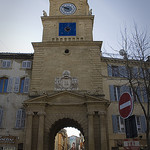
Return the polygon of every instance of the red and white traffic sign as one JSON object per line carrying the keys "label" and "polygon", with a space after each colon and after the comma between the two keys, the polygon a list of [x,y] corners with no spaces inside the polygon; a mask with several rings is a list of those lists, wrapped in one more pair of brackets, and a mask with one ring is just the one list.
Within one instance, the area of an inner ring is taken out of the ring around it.
{"label": "red and white traffic sign", "polygon": [[125,119],[129,117],[131,114],[133,110],[133,102],[131,97],[129,93],[123,93],[120,98],[119,103],[119,112],[121,117]]}

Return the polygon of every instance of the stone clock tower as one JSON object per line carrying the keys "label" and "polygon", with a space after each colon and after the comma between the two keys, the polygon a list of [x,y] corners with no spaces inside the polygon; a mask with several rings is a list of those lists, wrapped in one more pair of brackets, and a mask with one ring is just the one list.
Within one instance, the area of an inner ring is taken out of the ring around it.
{"label": "stone clock tower", "polygon": [[27,111],[25,139],[25,150],[54,150],[55,135],[64,127],[74,127],[80,130],[85,139],[85,146],[86,150],[107,150],[107,139],[106,132],[107,134],[106,119],[106,112],[108,105],[108,101],[104,99],[101,72],[101,49],[102,41],[93,41],[93,33],[92,35],[94,18],[86,0],[50,0],[50,13],[41,17],[43,25],[43,37],[41,42],[32,43],[34,48],[34,55],[30,93],[31,99],[24,102]]}

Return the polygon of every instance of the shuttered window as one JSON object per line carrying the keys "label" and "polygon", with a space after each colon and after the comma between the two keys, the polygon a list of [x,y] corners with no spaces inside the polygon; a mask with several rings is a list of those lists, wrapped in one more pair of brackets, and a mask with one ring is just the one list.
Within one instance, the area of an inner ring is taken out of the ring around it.
{"label": "shuttered window", "polygon": [[24,128],[25,126],[25,118],[26,114],[25,116],[25,110],[24,109],[20,109],[17,111],[16,120],[16,128]]}
{"label": "shuttered window", "polygon": [[139,133],[145,133],[146,131],[146,120],[144,116],[136,116],[136,120],[137,130]]}
{"label": "shuttered window", "polygon": [[10,68],[11,66],[11,60],[2,60],[2,68]]}
{"label": "shuttered window", "polygon": [[24,78],[21,78],[20,87],[20,93],[28,93],[29,89],[30,82],[30,78],[28,77]]}
{"label": "shuttered window", "polygon": [[3,115],[3,110],[0,106],[0,129],[2,127],[2,123]]}
{"label": "shuttered window", "polygon": [[13,92],[13,78],[11,76],[8,80],[7,91],[8,93]]}
{"label": "shuttered window", "polygon": [[31,68],[31,61],[23,61],[22,64],[22,68],[32,69]]}
{"label": "shuttered window", "polygon": [[19,92],[20,80],[19,76],[18,78],[17,76],[15,79],[14,90],[14,92],[17,93]]}
{"label": "shuttered window", "polygon": [[115,133],[124,133],[125,131],[125,126],[124,119],[123,119],[118,115],[112,115],[113,131]]}
{"label": "shuttered window", "polygon": [[[124,133],[125,131],[125,123],[124,119],[123,119],[118,115],[112,115],[112,119],[113,131],[115,133]],[[136,122],[137,131],[140,133],[145,133],[146,131],[146,120],[144,116],[135,116]]]}
{"label": "shuttered window", "polygon": [[108,65],[107,68],[108,72],[108,76],[117,77],[122,77],[127,78],[128,77],[128,73],[125,66],[120,66]]}
{"label": "shuttered window", "polygon": [[21,78],[17,77],[15,78],[14,91],[16,93],[28,93],[29,92],[30,78],[28,77],[24,77],[20,79]]}
{"label": "shuttered window", "polygon": [[110,101],[119,101],[121,95],[125,92],[127,92],[131,94],[131,88],[127,86],[121,86],[113,85],[109,85],[110,99]]}

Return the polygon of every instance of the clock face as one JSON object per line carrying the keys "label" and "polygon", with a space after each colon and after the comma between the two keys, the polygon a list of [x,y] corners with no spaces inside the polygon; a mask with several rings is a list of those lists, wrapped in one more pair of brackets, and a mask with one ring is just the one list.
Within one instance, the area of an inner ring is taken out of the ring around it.
{"label": "clock face", "polygon": [[59,36],[76,36],[76,23],[75,22],[71,23],[73,22],[69,23],[59,23]]}
{"label": "clock face", "polygon": [[69,15],[74,14],[76,10],[76,6],[74,4],[70,3],[65,3],[60,6],[60,11],[62,14]]}

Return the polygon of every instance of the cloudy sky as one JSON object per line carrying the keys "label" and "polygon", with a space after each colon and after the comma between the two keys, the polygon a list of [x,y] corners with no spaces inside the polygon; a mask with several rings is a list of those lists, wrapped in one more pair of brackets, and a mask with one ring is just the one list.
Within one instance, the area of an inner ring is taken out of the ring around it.
{"label": "cloudy sky", "polygon": [[[49,13],[49,0],[0,0],[0,52],[12,52],[33,53],[34,51],[32,47],[31,42],[41,42],[42,36],[42,25],[41,21],[40,16],[42,16],[42,11],[44,10]],[[118,43],[120,39],[120,31],[126,26],[131,30],[133,26],[133,22],[136,22],[140,29],[144,30],[146,29],[150,32],[150,0],[88,0],[90,7],[93,11],[93,15],[95,15],[94,29],[93,34],[95,41],[103,41],[103,50],[110,52],[112,47],[115,49],[119,49]]]}

